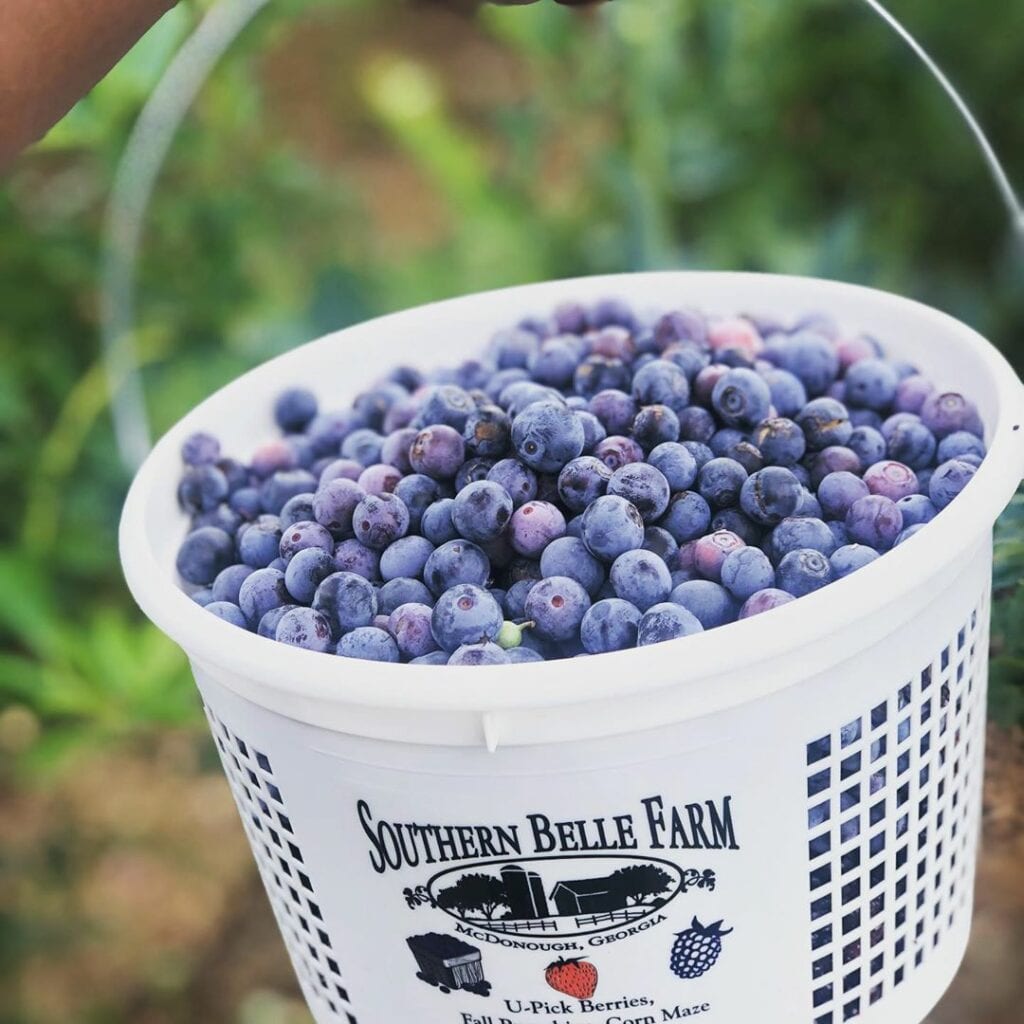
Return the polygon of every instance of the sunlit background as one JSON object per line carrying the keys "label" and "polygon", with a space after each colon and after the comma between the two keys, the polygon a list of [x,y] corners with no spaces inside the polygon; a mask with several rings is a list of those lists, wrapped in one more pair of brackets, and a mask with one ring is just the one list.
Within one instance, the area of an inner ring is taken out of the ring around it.
{"label": "sunlit background", "polygon": [[[1012,242],[1005,213],[969,136],[942,94],[898,40],[857,0],[621,0],[587,12],[544,3],[474,13],[472,3],[273,0],[219,63],[173,143],[146,216],[137,280],[134,343],[154,434],[241,371],[308,338],[379,313],[453,294],[551,277],[632,269],[699,267],[785,271],[863,282],[922,299],[972,323],[1024,370],[1024,254]],[[308,1022],[212,753],[183,657],[134,610],[118,571],[114,530],[130,473],[117,454],[99,337],[101,243],[105,206],[134,118],[209,2],[181,3],[0,184],[0,475],[4,493],[0,561],[0,1024],[294,1024]],[[975,942],[958,986],[932,1017],[934,1024],[1008,1024],[1021,1021],[1020,951],[1024,946],[1024,740],[1024,508],[1020,497],[999,528],[987,841]],[[1024,175],[1024,4],[1002,0],[899,0],[893,3],[965,89],[1020,184]]]}

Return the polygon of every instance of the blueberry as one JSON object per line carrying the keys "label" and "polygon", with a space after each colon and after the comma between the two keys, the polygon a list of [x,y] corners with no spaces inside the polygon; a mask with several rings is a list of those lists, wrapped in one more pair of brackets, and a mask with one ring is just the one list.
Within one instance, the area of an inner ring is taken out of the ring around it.
{"label": "blueberry", "polygon": [[683,444],[675,441],[660,443],[648,455],[648,464],[659,471],[666,481],[672,493],[684,491],[692,486],[697,476],[697,463],[692,454]]}
{"label": "blueberry", "polygon": [[500,607],[490,594],[480,587],[461,582],[442,593],[432,611],[431,628],[435,641],[446,651],[453,652],[464,644],[481,643],[493,640],[498,634],[504,621]]}
{"label": "blueberry", "polygon": [[298,523],[315,520],[315,514],[313,508],[314,493],[307,492],[295,496],[287,501],[283,507],[279,516],[281,527],[283,531]]}
{"label": "blueberry", "polygon": [[382,551],[397,539],[405,535],[408,530],[410,522],[409,512],[402,500],[392,493],[382,495],[369,495],[360,501],[353,514],[353,529],[357,538],[366,546],[378,551]]}
{"label": "blueberry", "polygon": [[474,667],[479,666],[505,664],[509,663],[508,653],[499,646],[493,643],[482,643],[461,645],[449,658],[447,664],[451,666]]}
{"label": "blueberry", "polygon": [[599,328],[615,325],[631,329],[635,327],[636,321],[633,313],[628,303],[621,299],[613,297],[607,297],[595,303],[588,312],[588,322],[592,327]]}
{"label": "blueberry", "polygon": [[535,650],[522,646],[505,652],[507,662],[515,664],[542,662],[545,660],[544,656]]}
{"label": "blueberry", "polygon": [[401,538],[393,543],[381,554],[379,567],[382,579],[386,581],[401,578],[417,579],[421,576],[428,558],[434,550],[434,545],[424,537],[415,535]]}
{"label": "blueberry", "polygon": [[296,496],[315,491],[318,485],[317,479],[307,470],[299,469],[275,472],[263,482],[260,488],[260,494],[264,510],[267,514],[278,515],[289,500]]}
{"label": "blueberry", "polygon": [[967,456],[974,456],[980,459],[984,459],[987,450],[984,441],[976,435],[967,431],[957,431],[947,435],[938,445],[937,452],[937,460],[940,464]]}
{"label": "blueberry", "polygon": [[238,603],[249,624],[257,625],[270,610],[292,603],[291,596],[287,589],[284,573],[277,569],[268,567],[256,570],[244,580],[240,588]]}
{"label": "blueberry", "polygon": [[592,456],[585,455],[569,461],[559,474],[557,486],[560,499],[571,511],[582,512],[591,503],[606,492],[608,483],[612,476],[612,471],[600,460]]}
{"label": "blueberry", "polygon": [[705,536],[695,541],[693,551],[693,562],[695,570],[703,577],[718,583],[721,579],[721,568],[730,553],[745,546],[744,540],[730,531],[721,530]]}
{"label": "blueberry", "polygon": [[908,412],[919,414],[926,399],[935,392],[935,388],[931,381],[919,374],[911,374],[901,379],[898,384],[893,404],[894,409],[898,412]]}
{"label": "blueberry", "polygon": [[913,469],[929,467],[934,463],[937,443],[934,434],[919,420],[906,420],[898,423],[888,434],[886,451],[889,458],[905,464]]}
{"label": "blueberry", "polygon": [[961,394],[953,392],[934,392],[923,401],[920,411],[921,421],[940,441],[950,434],[960,431],[966,431],[980,437],[984,435],[984,428],[975,404]]}
{"label": "blueberry", "polygon": [[295,469],[297,465],[297,455],[295,449],[283,439],[279,439],[264,444],[257,448],[253,454],[251,462],[251,468],[254,475],[262,480],[276,473]]}
{"label": "blueberry", "polygon": [[191,514],[215,509],[228,497],[229,491],[228,481],[224,473],[213,464],[206,463],[186,469],[180,481],[177,494],[179,503],[182,509]]}
{"label": "blueberry", "polygon": [[715,456],[721,458],[731,457],[731,453],[746,440],[747,435],[742,430],[726,427],[716,431],[708,443]]}
{"label": "blueberry", "polygon": [[846,525],[851,541],[883,551],[891,547],[903,527],[902,516],[900,510],[893,500],[882,495],[871,494],[854,502],[847,514]]}
{"label": "blueberry", "polygon": [[829,558],[834,578],[840,579],[845,577],[880,557],[879,553],[874,548],[859,544],[848,544],[837,548]]}
{"label": "blueberry", "polygon": [[842,471],[828,474],[821,482],[817,491],[817,496],[824,514],[829,518],[844,520],[850,507],[855,501],[869,493],[869,488],[861,478],[850,472]]}
{"label": "blueberry", "polygon": [[429,589],[420,579],[405,577],[396,577],[383,584],[378,591],[378,613],[388,615],[401,605],[413,603],[432,604],[434,599]]}
{"label": "blueberry", "polygon": [[513,328],[499,331],[491,339],[490,348],[499,369],[525,368],[531,356],[538,352],[539,340],[535,333],[527,330]]}
{"label": "blueberry", "polygon": [[777,351],[777,365],[798,377],[812,399],[823,394],[836,379],[840,368],[839,358],[834,346],[828,339],[812,331],[801,331],[783,340]]}
{"label": "blueberry", "polygon": [[643,407],[637,414],[632,425],[632,434],[637,443],[646,451],[650,451],[666,442],[676,442],[680,434],[679,420],[675,412],[666,406],[660,405]]}
{"label": "blueberry", "polygon": [[[861,427],[869,427],[877,431],[879,430],[883,421],[881,415],[872,410],[860,408],[849,410],[851,424],[855,429]],[[847,446],[851,446],[849,441]]]}
{"label": "blueberry", "polygon": [[639,609],[618,597],[595,602],[586,612],[580,625],[580,637],[585,650],[592,654],[604,653],[632,648],[636,646],[638,627],[641,616]]}
{"label": "blueberry", "polygon": [[540,402],[529,406],[516,416],[512,424],[512,442],[521,461],[536,471],[552,473],[558,472],[570,461],[582,453],[585,441],[583,428],[575,413],[563,406],[546,402]]}
{"label": "blueberry", "polygon": [[856,454],[862,466],[869,466],[885,458],[887,450],[887,442],[879,430],[869,426],[856,426],[845,445]]}
{"label": "blueberry", "polygon": [[849,366],[845,376],[847,402],[852,405],[882,411],[891,405],[895,398],[899,381],[899,377],[893,365],[883,359],[874,357],[861,359]]}
{"label": "blueberry", "polygon": [[320,472],[318,485],[321,489],[332,480],[342,478],[357,482],[365,467],[351,459],[333,459],[325,463]]}
{"label": "blueberry", "polygon": [[776,575],[779,588],[797,597],[811,593],[825,586],[834,579],[828,556],[817,550],[808,548],[791,551],[779,562]]}
{"label": "blueberry", "polygon": [[828,556],[835,550],[836,544],[835,536],[826,524],[819,519],[811,517],[786,519],[773,529],[768,552],[777,565],[789,552],[800,549],[815,549]]}
{"label": "blueberry", "polygon": [[[771,588],[775,585],[775,571],[770,560],[763,550],[752,546],[748,546],[731,551],[722,564],[721,574],[722,584],[735,599],[744,601],[760,590]],[[701,619],[707,629],[708,624]],[[697,614],[695,608],[689,608]]]}
{"label": "blueberry", "polygon": [[203,587],[190,593],[190,599],[201,607],[205,607],[212,603],[215,599],[211,587]]}
{"label": "blueberry", "polygon": [[413,473],[402,478],[394,489],[394,494],[403,501],[409,513],[411,531],[421,530],[423,515],[440,497],[439,484],[429,476]]}
{"label": "blueberry", "polygon": [[199,431],[192,434],[186,438],[181,447],[181,456],[184,463],[188,466],[196,467],[216,463],[220,457],[220,443],[217,438],[208,433]]}
{"label": "blueberry", "polygon": [[690,612],[681,606],[673,603],[661,603],[653,606],[644,613],[638,622],[637,646],[640,647],[672,640],[702,632],[703,628],[697,618]]}
{"label": "blueberry", "polygon": [[594,556],[607,563],[613,562],[621,553],[641,546],[644,534],[643,519],[635,506],[625,499],[616,495],[605,495],[596,499],[583,513],[582,538],[587,547]]}
{"label": "blueberry", "polygon": [[645,463],[636,463],[624,466],[614,472],[608,483],[607,490],[608,495],[616,495],[628,501],[639,511],[645,523],[651,523],[660,518],[667,508],[670,495],[669,485],[663,474],[653,466]]}
{"label": "blueberry", "polygon": [[368,580],[376,580],[380,578],[380,554],[376,551],[367,547],[355,539],[346,539],[338,544],[335,549],[334,558],[337,571],[354,573]]}
{"label": "blueberry", "polygon": [[742,511],[754,521],[764,526],[772,526],[793,515],[800,505],[803,489],[799,481],[788,469],[778,466],[770,466],[753,474],[743,483],[739,503]]}
{"label": "blueberry", "polygon": [[659,523],[679,545],[695,539],[706,533],[711,522],[711,510],[706,500],[698,493],[691,491],[684,491],[672,495],[665,513]]}
{"label": "blueberry", "polygon": [[810,487],[817,489],[824,478],[831,473],[840,472],[861,473],[863,468],[859,456],[849,447],[835,445],[811,454],[803,461],[808,470]]}
{"label": "blueberry", "polygon": [[549,542],[540,557],[540,570],[544,577],[563,576],[576,580],[592,597],[598,592],[606,577],[605,567],[588,550],[581,539],[567,537],[562,537]]}
{"label": "blueberry", "polygon": [[247,486],[239,489],[230,495],[228,504],[230,508],[247,521],[253,520],[262,514],[263,506],[258,488]]}
{"label": "blueberry", "polygon": [[791,466],[800,461],[806,450],[806,442],[802,429],[792,420],[781,416],[762,420],[753,431],[752,437],[766,465]]}
{"label": "blueberry", "polygon": [[576,417],[584,431],[584,445],[583,450],[584,454],[591,454],[599,443],[607,437],[607,432],[600,420],[585,408],[575,410]]}
{"label": "blueberry", "polygon": [[457,539],[459,534],[454,524],[452,516],[454,509],[454,499],[444,498],[430,504],[424,509],[420,526],[423,536],[435,545],[440,545],[448,541]]}
{"label": "blueberry", "polygon": [[335,543],[330,531],[318,523],[310,521],[300,521],[282,530],[278,553],[287,563],[300,551],[312,548],[316,548],[333,555]]}
{"label": "blueberry", "polygon": [[296,387],[283,391],[275,401],[274,410],[275,421],[282,431],[293,432],[304,430],[317,414],[318,404],[315,395],[307,389]]}
{"label": "blueberry", "polygon": [[762,376],[769,388],[771,397],[771,401],[779,416],[790,418],[794,416],[806,405],[808,398],[806,389],[800,378],[786,370],[780,369],[772,369],[763,371]]}
{"label": "blueberry", "polygon": [[730,508],[716,511],[711,520],[710,532],[725,530],[737,534],[747,545],[756,545],[760,544],[763,534],[762,528],[739,508]]}
{"label": "blueberry", "polygon": [[424,581],[434,594],[439,595],[460,584],[470,584],[480,587],[486,586],[490,577],[491,570],[488,556],[476,545],[466,540],[453,540],[442,544],[430,555],[424,567],[423,576]]}
{"label": "blueberry", "polygon": [[442,425],[453,429],[461,436],[469,416],[475,408],[475,404],[465,390],[453,384],[443,384],[434,387],[423,397],[419,414],[414,424],[422,429]]}
{"label": "blueberry", "polygon": [[919,523],[905,528],[901,532],[894,543],[894,547],[898,546],[918,533],[926,525]]}
{"label": "blueberry", "polygon": [[542,501],[531,501],[515,510],[510,520],[509,535],[514,550],[520,555],[530,558],[538,558],[549,543],[565,534],[565,519],[560,510],[553,504]]}
{"label": "blueberry", "polygon": [[186,582],[201,585],[210,585],[220,572],[234,562],[234,545],[230,536],[223,530],[216,527],[206,526],[192,531],[187,535],[178,552],[176,562],[178,573]]}
{"label": "blueberry", "polygon": [[555,336],[544,341],[539,348],[528,357],[528,370],[535,381],[546,386],[563,389],[571,384],[578,360],[575,346],[567,339]]}
{"label": "blueberry", "polygon": [[614,389],[607,389],[598,393],[591,398],[588,405],[588,411],[597,418],[608,434],[623,435],[631,431],[637,412],[637,404],[631,396],[622,391]]}
{"label": "blueberry", "polygon": [[678,544],[671,534],[661,526],[647,526],[644,533],[643,549],[655,554],[668,564],[674,558],[678,548]]}
{"label": "blueberry", "polygon": [[409,474],[412,470],[411,464],[409,460],[409,450],[418,433],[415,428],[403,427],[394,430],[387,434],[382,444],[380,456],[381,462],[392,466],[403,475]]}
{"label": "blueberry", "polygon": [[465,448],[462,436],[454,427],[443,424],[435,424],[420,430],[412,444],[409,451],[409,461],[415,472],[438,480],[451,479],[456,475],[465,458]]}
{"label": "blueberry", "polygon": [[689,441],[683,441],[682,444],[692,455],[697,465],[698,470],[716,456],[707,445],[701,442]]}
{"label": "blueberry", "polygon": [[794,514],[794,518],[810,518],[821,519],[824,515],[821,505],[817,497],[807,487],[802,487],[800,502]]}
{"label": "blueberry", "polygon": [[238,627],[248,630],[249,626],[247,619],[238,606],[232,602],[220,600],[211,602],[205,606],[206,610],[222,620]]}
{"label": "blueberry", "polygon": [[853,432],[846,407],[840,402],[832,398],[815,398],[807,404],[796,417],[796,422],[803,429],[808,449],[816,451],[835,445],[844,446],[848,442]]}
{"label": "blueberry", "polygon": [[712,508],[732,507],[738,504],[743,486],[748,478],[748,472],[736,460],[725,458],[715,458],[705,464],[700,470],[698,476],[698,491]]}
{"label": "blueberry", "polygon": [[389,663],[396,663],[400,661],[399,649],[395,641],[389,633],[382,629],[374,627],[359,627],[341,637],[336,646],[336,654],[341,657]]}
{"label": "blueberry", "polygon": [[317,456],[338,455],[342,441],[354,430],[365,425],[362,416],[351,409],[319,413],[306,428],[306,433],[312,443]]}
{"label": "blueberry", "polygon": [[318,547],[311,547],[299,551],[292,557],[285,571],[285,580],[288,591],[297,602],[307,605],[311,602],[320,583],[336,570],[333,555]]}
{"label": "blueberry", "polygon": [[578,636],[582,620],[591,603],[588,593],[576,580],[562,576],[555,576],[540,581],[532,587],[525,601],[525,615],[535,623],[534,629],[540,638],[553,641],[564,641]]}
{"label": "blueberry", "polygon": [[365,468],[381,461],[381,455],[384,438],[379,432],[367,427],[353,430],[341,444],[340,453],[343,457],[359,463]]}
{"label": "blueberry", "polygon": [[768,416],[771,405],[771,393],[768,385],[758,373],[745,367],[730,370],[717,381],[712,393],[712,407],[721,421],[729,426],[747,429],[754,427]]}
{"label": "blueberry", "polygon": [[954,459],[943,463],[935,469],[929,483],[929,495],[934,506],[941,511],[957,496],[961,493],[974,476],[977,470],[975,466],[969,463],[958,459]]}
{"label": "blueberry", "polygon": [[694,441],[706,444],[718,429],[717,424],[712,414],[702,406],[692,405],[685,408],[678,413],[679,427],[679,441]]}
{"label": "blueberry", "polygon": [[670,601],[691,613],[700,623],[703,629],[707,630],[735,621],[738,611],[738,605],[729,591],[722,584],[702,579],[696,579],[678,584],[671,592]]}
{"label": "blueberry", "polygon": [[[212,510],[195,514],[191,519],[190,530],[194,530],[205,526],[212,526],[223,530],[232,535],[236,534],[240,526],[244,525],[245,519],[227,505],[223,503]],[[969,460],[974,457],[968,455],[962,457]]]}
{"label": "blueberry", "polygon": [[281,619],[285,614],[299,606],[292,604],[284,604],[268,610],[260,619],[257,629],[258,635],[267,639],[275,640],[277,627]]}
{"label": "blueberry", "polygon": [[276,628],[275,639],[280,642],[312,651],[327,652],[333,647],[331,628],[326,617],[318,611],[305,607],[297,607],[285,613],[279,621]]}
{"label": "blueberry", "polygon": [[214,579],[211,590],[213,600],[219,602],[228,602],[234,604],[238,604],[240,588],[245,579],[255,571],[251,566],[243,564],[235,564],[223,569]]}
{"label": "blueberry", "polygon": [[402,478],[402,474],[393,466],[383,463],[377,463],[364,469],[358,480],[358,484],[367,494],[378,495],[388,493],[393,493],[398,483]]}
{"label": "blueberry", "polygon": [[413,659],[409,664],[422,665],[447,665],[449,657],[448,653],[444,651],[438,650],[426,655]]}
{"label": "blueberry", "polygon": [[514,506],[517,508],[536,497],[538,484],[537,477],[532,470],[516,459],[505,459],[496,463],[488,472],[487,479],[503,488],[511,496]]}
{"label": "blueberry", "polygon": [[671,574],[665,562],[657,555],[641,548],[622,553],[612,564],[609,577],[617,597],[627,601],[642,611],[646,611],[650,606],[666,601],[671,591]]}
{"label": "blueberry", "polygon": [[521,579],[513,582],[506,592],[502,604],[505,615],[509,620],[525,620],[525,598],[537,579],[529,579]]}
{"label": "blueberry", "polygon": [[789,603],[795,599],[793,595],[776,588],[768,588],[752,595],[742,606],[739,613],[739,619],[746,619]]}
{"label": "blueberry", "polygon": [[498,484],[487,480],[482,480],[468,485],[457,494],[452,512],[452,521],[459,533],[466,539],[477,542],[484,542],[498,537],[505,529],[513,515],[513,500],[506,490]]}
{"label": "blueberry", "polygon": [[499,404],[507,413],[513,421],[517,415],[533,404],[541,403],[564,408],[568,408],[565,398],[559,391],[528,381],[518,381],[503,389],[499,398]]}
{"label": "blueberry", "polygon": [[912,494],[899,499],[896,503],[901,513],[904,529],[914,525],[923,524],[931,521],[938,514],[938,510],[929,498],[923,494]]}
{"label": "blueberry", "polygon": [[614,435],[605,438],[595,446],[593,454],[610,469],[614,471],[628,464],[642,462],[644,458],[643,450],[636,441],[629,437]]}
{"label": "blueberry", "polygon": [[468,454],[481,457],[499,458],[507,452],[511,442],[511,420],[505,411],[496,405],[489,404],[476,408],[467,418],[463,433],[466,450]]}
{"label": "blueberry", "polygon": [[319,585],[312,600],[312,607],[323,614],[330,625],[331,632],[337,637],[358,627],[371,625],[378,612],[377,594],[373,585],[363,577],[354,573],[342,571],[329,575]]}
{"label": "blueberry", "polygon": [[631,369],[623,360],[595,354],[587,357],[579,365],[574,374],[572,386],[576,393],[589,399],[603,390],[612,389],[622,390],[630,387]]}
{"label": "blueberry", "polygon": [[411,659],[423,656],[439,649],[431,629],[432,615],[432,607],[424,602],[408,602],[398,606],[390,613],[388,625],[389,632],[393,636],[399,651],[404,657]]}
{"label": "blueberry", "polygon": [[678,414],[689,405],[690,395],[690,385],[686,373],[675,363],[661,358],[648,363],[635,373],[632,380],[632,395],[641,406],[665,405]]}

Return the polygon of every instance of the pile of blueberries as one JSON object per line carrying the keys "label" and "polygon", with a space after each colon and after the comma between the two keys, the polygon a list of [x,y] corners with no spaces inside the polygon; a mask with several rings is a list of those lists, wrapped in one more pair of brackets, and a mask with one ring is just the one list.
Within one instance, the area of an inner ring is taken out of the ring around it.
{"label": "pile of blueberries", "polygon": [[222,455],[218,439],[201,432],[185,441],[178,501],[192,519],[176,565],[194,600],[228,623],[290,645],[352,658],[421,664],[484,665],[599,654],[676,639],[772,609],[845,577],[918,532],[963,490],[986,454],[977,406],[960,393],[940,391],[912,365],[887,359],[874,337],[844,334],[827,314],[814,314],[788,325],[754,317],[709,318],[691,308],[645,318],[613,298],[588,307],[573,302],[496,334],[483,357],[428,376],[402,366],[343,410],[321,411],[313,393],[300,387],[283,391],[274,409],[283,436],[258,448],[247,465]]}

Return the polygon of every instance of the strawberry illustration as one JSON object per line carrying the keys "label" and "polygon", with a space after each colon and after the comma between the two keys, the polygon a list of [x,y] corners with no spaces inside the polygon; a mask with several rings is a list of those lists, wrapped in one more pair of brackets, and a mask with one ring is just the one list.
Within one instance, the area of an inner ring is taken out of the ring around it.
{"label": "strawberry illustration", "polygon": [[580,958],[566,959],[561,957],[545,969],[545,979],[550,987],[571,997],[582,1000],[591,998],[595,993],[598,982],[598,971],[593,964],[585,962]]}

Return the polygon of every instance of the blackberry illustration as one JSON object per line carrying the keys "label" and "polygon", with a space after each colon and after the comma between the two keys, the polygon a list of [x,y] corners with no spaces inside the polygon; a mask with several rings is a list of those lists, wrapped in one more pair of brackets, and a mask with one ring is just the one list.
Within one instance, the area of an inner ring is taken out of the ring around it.
{"label": "blackberry illustration", "polygon": [[717,961],[722,951],[722,937],[730,933],[732,929],[722,930],[723,921],[718,921],[706,926],[702,925],[695,916],[689,929],[678,933],[671,953],[670,966],[674,974],[683,979],[692,979],[704,975]]}

